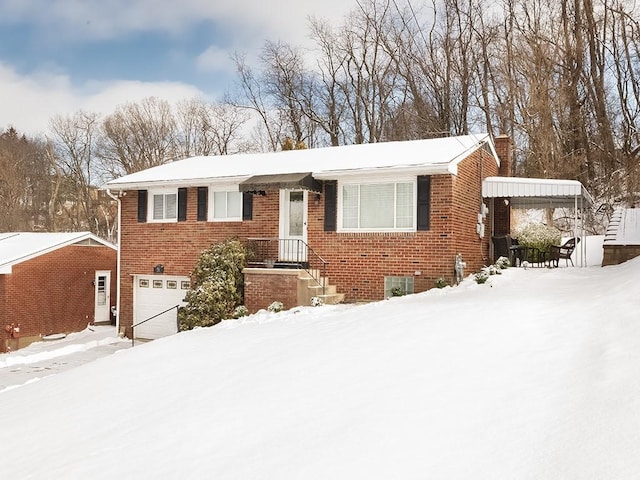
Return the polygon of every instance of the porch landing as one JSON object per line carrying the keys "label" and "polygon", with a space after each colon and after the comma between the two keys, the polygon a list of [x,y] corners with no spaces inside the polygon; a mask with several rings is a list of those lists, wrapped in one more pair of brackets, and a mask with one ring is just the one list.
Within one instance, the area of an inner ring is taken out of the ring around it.
{"label": "porch landing", "polygon": [[327,277],[321,277],[320,272],[314,269],[308,270],[293,268],[254,268],[250,267],[244,269],[245,283],[245,303],[250,312],[255,312],[268,306],[274,301],[281,301],[287,309],[296,306],[311,305],[311,298],[316,297],[321,299],[324,304],[336,304],[344,301],[344,294],[338,293],[336,287],[330,284]]}

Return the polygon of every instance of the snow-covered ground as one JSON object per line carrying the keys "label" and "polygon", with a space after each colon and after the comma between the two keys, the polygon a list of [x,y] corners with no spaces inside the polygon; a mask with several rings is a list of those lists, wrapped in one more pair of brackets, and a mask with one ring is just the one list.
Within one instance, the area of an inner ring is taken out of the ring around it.
{"label": "snow-covered ground", "polygon": [[640,258],[618,266],[578,268],[512,268],[481,286],[467,278],[460,286],[358,306],[303,307],[276,314],[263,313],[140,345],[20,387],[0,392],[0,457],[4,459],[1,478],[18,479],[177,479],[427,479],[432,480],[481,479],[636,479],[640,467]]}
{"label": "snow-covered ground", "polygon": [[68,370],[131,346],[131,340],[119,338],[115,326],[91,326],[81,332],[73,333],[59,339],[34,343],[25,348],[10,353],[0,354],[0,392],[39,380],[42,378]]}

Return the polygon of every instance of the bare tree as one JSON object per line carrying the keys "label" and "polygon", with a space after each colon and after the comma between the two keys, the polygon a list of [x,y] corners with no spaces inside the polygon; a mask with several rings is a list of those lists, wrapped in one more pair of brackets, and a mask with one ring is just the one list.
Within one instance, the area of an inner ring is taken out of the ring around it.
{"label": "bare tree", "polygon": [[102,160],[106,175],[113,177],[134,172],[162,164],[174,160],[178,157],[176,145],[177,141],[176,122],[170,104],[166,101],[151,96],[138,103],[128,103],[117,108],[115,112],[107,117],[104,121],[99,154]]}
{"label": "bare tree", "polygon": [[186,157],[198,155],[222,155],[236,153],[244,149],[243,133],[242,129],[250,119],[247,111],[228,103],[211,104],[199,99],[194,98],[178,102],[176,109],[177,147],[179,157]]}
{"label": "bare tree", "polygon": [[56,210],[56,221],[53,226],[53,230],[89,230],[105,238],[113,237],[113,219],[115,215],[115,204],[111,199],[97,189],[97,172],[96,143],[100,125],[100,117],[95,113],[79,111],[69,116],[55,116],[50,123],[50,128],[53,134],[52,144],[55,157],[56,175],[56,195],[52,195],[51,204]]}
{"label": "bare tree", "polygon": [[24,231],[37,230],[46,228],[49,222],[47,216],[46,203],[50,187],[50,176],[51,170],[45,150],[45,144],[38,140],[29,139],[24,135],[20,135],[13,127],[0,134],[0,231]]}

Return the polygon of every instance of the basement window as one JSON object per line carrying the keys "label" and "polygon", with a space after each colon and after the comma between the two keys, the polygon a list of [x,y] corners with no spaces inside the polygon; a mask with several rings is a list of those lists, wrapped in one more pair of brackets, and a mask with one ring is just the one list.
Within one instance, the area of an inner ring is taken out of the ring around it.
{"label": "basement window", "polygon": [[388,298],[396,296],[401,296],[414,293],[414,276],[385,276],[384,281],[384,298]]}

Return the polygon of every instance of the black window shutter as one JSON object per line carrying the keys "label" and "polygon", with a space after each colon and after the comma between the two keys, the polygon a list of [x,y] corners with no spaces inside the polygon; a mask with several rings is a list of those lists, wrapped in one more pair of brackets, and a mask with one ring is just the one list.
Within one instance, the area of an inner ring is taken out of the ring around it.
{"label": "black window shutter", "polygon": [[208,191],[208,187],[198,187],[197,192],[197,221],[207,221]]}
{"label": "black window shutter", "polygon": [[253,194],[247,192],[243,192],[243,196],[242,200],[243,202],[242,209],[243,207],[242,220],[252,220],[253,200]]}
{"label": "black window shutter", "polygon": [[418,176],[417,181],[417,230],[422,231],[430,229],[430,176]]}
{"label": "black window shutter", "polygon": [[148,194],[147,190],[138,190],[138,222],[147,222],[147,214]]}
{"label": "black window shutter", "polygon": [[330,181],[324,181],[324,199],[325,203],[324,210],[324,231],[336,231],[337,223],[337,181],[332,180]]}
{"label": "black window shutter", "polygon": [[186,221],[187,213],[187,188],[178,188],[178,216],[177,221]]}

